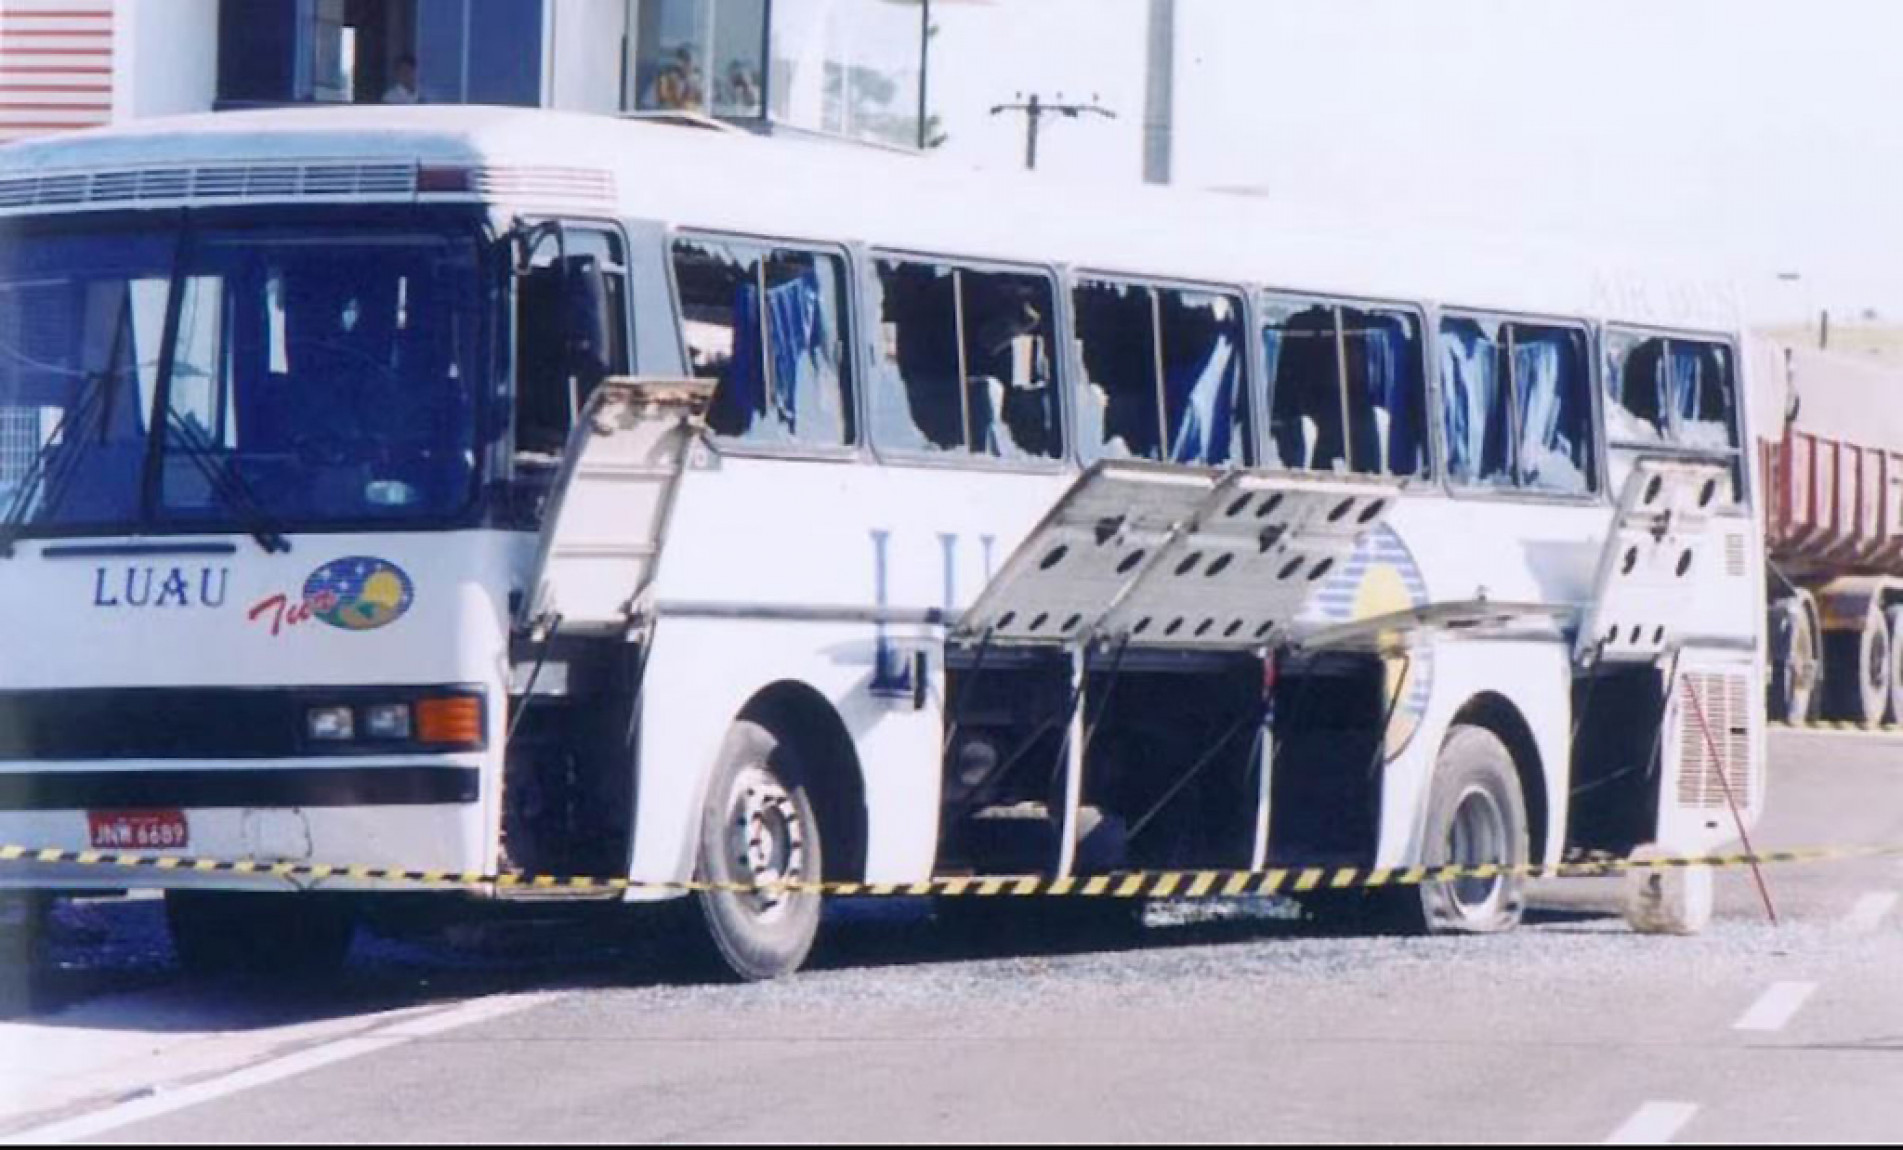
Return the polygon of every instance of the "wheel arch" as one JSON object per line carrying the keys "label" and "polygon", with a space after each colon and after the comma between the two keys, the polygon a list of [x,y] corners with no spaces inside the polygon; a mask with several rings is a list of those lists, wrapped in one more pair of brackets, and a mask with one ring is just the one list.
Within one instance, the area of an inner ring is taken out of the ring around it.
{"label": "wheel arch", "polygon": [[806,683],[782,679],[758,690],[742,708],[736,718],[761,724],[778,738],[794,745],[808,774],[807,783],[824,835],[824,878],[829,881],[858,881],[863,878],[869,834],[864,777],[856,746],[835,706],[820,692]]}
{"label": "wheel arch", "polygon": [[1536,861],[1545,857],[1552,844],[1551,805],[1543,763],[1533,731],[1517,706],[1503,695],[1489,691],[1474,696],[1458,709],[1452,721],[1454,726],[1465,725],[1477,726],[1492,732],[1507,748],[1519,780],[1528,818],[1529,856]]}

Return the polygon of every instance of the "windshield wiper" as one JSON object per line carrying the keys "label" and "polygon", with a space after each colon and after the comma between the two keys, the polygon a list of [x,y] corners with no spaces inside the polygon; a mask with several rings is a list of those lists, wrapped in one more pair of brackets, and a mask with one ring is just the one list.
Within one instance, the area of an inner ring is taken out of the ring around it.
{"label": "windshield wiper", "polygon": [[167,429],[177,432],[177,439],[167,438],[167,443],[176,443],[183,448],[183,453],[205,479],[215,495],[240,521],[244,528],[267,554],[288,553],[293,549],[281,527],[261,505],[249,485],[231,464],[230,457],[212,442],[204,430],[168,407],[166,413]]}
{"label": "windshield wiper", "polygon": [[19,487],[0,524],[0,558],[11,558],[38,495],[45,492],[43,510],[49,513],[57,509],[77,469],[97,413],[105,409],[105,396],[116,382],[118,371],[115,367],[86,375],[76,403],[66,411],[50,436],[38,449],[21,479]]}

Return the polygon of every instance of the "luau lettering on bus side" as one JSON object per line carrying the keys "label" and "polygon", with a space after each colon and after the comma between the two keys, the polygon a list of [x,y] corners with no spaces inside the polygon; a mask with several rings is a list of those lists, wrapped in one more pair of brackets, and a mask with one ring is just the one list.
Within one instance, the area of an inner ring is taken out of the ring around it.
{"label": "luau lettering on bus side", "polygon": [[[917,689],[915,678],[917,665],[912,648],[890,639],[885,621],[881,618],[875,624],[875,646],[872,676],[867,689],[875,696],[899,698],[914,696]],[[956,565],[959,537],[956,533],[939,533],[937,537],[942,555],[942,607],[948,619],[957,609]],[[875,605],[882,612],[890,606],[888,580],[888,550],[892,534],[891,530],[875,529],[869,533],[873,546]],[[992,577],[995,536],[980,535],[985,580]]]}

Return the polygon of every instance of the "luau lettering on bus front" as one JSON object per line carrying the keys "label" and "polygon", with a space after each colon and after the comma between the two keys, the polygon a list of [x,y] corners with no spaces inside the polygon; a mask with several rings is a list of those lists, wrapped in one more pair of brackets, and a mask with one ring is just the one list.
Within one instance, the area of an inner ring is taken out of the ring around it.
{"label": "luau lettering on bus front", "polygon": [[95,568],[94,606],[98,608],[214,608],[223,606],[228,592],[230,569],[225,567],[202,566],[193,571],[174,565],[161,574],[159,568],[152,566],[127,566],[118,577],[106,566]]}

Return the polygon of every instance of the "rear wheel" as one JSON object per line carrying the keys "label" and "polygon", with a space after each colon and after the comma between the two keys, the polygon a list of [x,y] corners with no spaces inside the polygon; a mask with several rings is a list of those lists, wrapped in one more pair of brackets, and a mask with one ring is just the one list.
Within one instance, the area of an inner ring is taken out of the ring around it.
{"label": "rear wheel", "polygon": [[1889,677],[1887,721],[1903,723],[1903,605],[1889,607],[1885,613],[1889,642],[1887,668]]}
{"label": "rear wheel", "polygon": [[344,964],[357,927],[356,907],[348,897],[328,894],[174,890],[165,893],[166,916],[175,951],[184,970],[195,975],[258,974],[319,976],[336,972]]}
{"label": "rear wheel", "polygon": [[[1497,866],[1509,872],[1526,864],[1529,852],[1526,809],[1511,754],[1496,734],[1482,727],[1461,725],[1453,727],[1438,757],[1429,796],[1423,864],[1429,866],[1458,865],[1464,867]],[[1524,910],[1525,877],[1512,872],[1425,885],[1418,889],[1419,927],[1429,933],[1492,933],[1510,930],[1519,924]]]}
{"label": "rear wheel", "polygon": [[702,811],[698,876],[711,883],[750,888],[700,892],[696,897],[705,948],[727,974],[749,981],[781,977],[799,969],[809,955],[817,935],[822,899],[817,893],[776,889],[774,884],[818,882],[824,874],[821,831],[805,781],[808,776],[794,748],[761,724],[740,720],[730,729]]}
{"label": "rear wheel", "polygon": [[1856,723],[1871,724],[1881,722],[1891,694],[1890,637],[1884,614],[1873,606],[1864,613],[1861,625],[1855,631],[1834,631],[1825,635],[1827,717]]}

